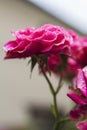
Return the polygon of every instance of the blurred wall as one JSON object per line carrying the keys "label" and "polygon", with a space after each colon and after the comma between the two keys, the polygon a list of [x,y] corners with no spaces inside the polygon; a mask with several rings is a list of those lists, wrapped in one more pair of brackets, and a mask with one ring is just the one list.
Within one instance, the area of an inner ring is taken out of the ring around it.
{"label": "blurred wall", "polygon": [[[44,105],[42,106],[50,104],[52,99],[50,94],[49,89],[46,83],[46,82],[42,76],[38,76],[37,66],[35,69],[32,75],[32,79],[29,78],[30,74],[29,66],[27,66],[27,63],[28,59],[24,60],[23,59],[19,60],[19,59],[12,60],[8,60],[4,61],[3,59],[5,55],[5,54],[2,48],[3,44],[7,42],[8,40],[13,39],[10,32],[12,30],[24,29],[25,28],[28,26],[33,26],[37,27],[42,25],[46,23],[53,23],[53,24],[65,26],[64,24],[63,24],[53,17],[47,14],[38,8],[28,2],[24,0],[0,0],[0,123],[1,125],[6,124],[19,124],[26,121],[26,115],[24,112],[24,110],[28,104],[29,102],[29,105],[33,104]],[[64,100],[65,104],[67,103],[67,100]],[[52,81],[55,82],[55,79]],[[64,95],[62,92],[61,95]],[[66,97],[65,95],[64,99]],[[64,104],[60,105],[63,106],[63,105]],[[63,108],[66,109],[66,108],[67,107]]]}

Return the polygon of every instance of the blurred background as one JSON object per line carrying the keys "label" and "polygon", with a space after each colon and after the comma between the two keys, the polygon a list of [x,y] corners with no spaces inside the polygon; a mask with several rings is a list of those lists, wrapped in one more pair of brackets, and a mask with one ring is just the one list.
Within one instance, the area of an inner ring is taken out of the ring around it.
{"label": "blurred background", "polygon": [[[52,101],[51,94],[50,94],[48,86],[43,76],[39,76],[37,66],[35,68],[32,75],[32,77],[30,80],[30,67],[27,65],[28,59],[24,60],[23,59],[7,60],[4,61],[3,57],[4,59],[5,54],[2,47],[4,43],[13,38],[10,32],[13,30],[25,29],[26,27],[31,26],[39,27],[40,26],[47,23],[51,23],[57,25],[62,26],[66,28],[72,28],[76,31],[81,35],[86,35],[87,33],[87,23],[85,22],[86,18],[85,12],[80,8],[82,4],[81,5],[81,0],[73,1],[75,0],[58,0],[60,1],[54,0],[50,0],[50,2],[46,0],[30,0],[32,1],[26,0],[0,0],[0,125],[1,127],[6,126],[25,126],[26,123],[31,122],[31,117],[39,117],[35,119],[39,122],[39,118],[41,118],[44,114],[44,119],[47,115],[50,119],[51,118],[50,113],[48,110],[49,109],[49,105]],[[67,91],[64,87],[64,91],[61,91],[58,98],[58,102],[61,110],[65,113],[70,110],[71,103],[66,97],[66,93]],[[58,80],[54,78],[51,79],[54,83]],[[86,10],[84,0],[82,8],[83,6],[86,12]],[[63,97],[63,101],[62,103],[60,99],[62,95]],[[71,6],[74,10],[74,13],[71,8]],[[84,13],[84,17],[82,17],[83,15],[82,14]],[[68,103],[67,107],[65,104],[67,104]],[[71,15],[70,13],[71,10]],[[41,115],[39,114],[42,113]]]}

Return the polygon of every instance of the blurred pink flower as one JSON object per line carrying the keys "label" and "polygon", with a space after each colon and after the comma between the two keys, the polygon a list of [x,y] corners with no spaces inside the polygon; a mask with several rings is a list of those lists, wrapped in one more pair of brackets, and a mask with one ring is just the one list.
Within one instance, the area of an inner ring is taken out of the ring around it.
{"label": "blurred pink flower", "polygon": [[87,65],[87,57],[86,59],[87,53],[87,37],[81,37],[78,35],[72,30],[68,30],[69,34],[72,36],[73,40],[73,44],[71,44],[72,56],[73,59],[74,57],[74,61],[75,59],[78,65],[79,63],[80,67],[83,67]]}
{"label": "blurred pink flower", "polygon": [[74,87],[74,91],[73,92],[68,94],[68,95],[72,100],[78,104],[82,105],[87,104],[87,67],[82,68],[84,69],[78,69],[78,72],[74,82],[75,86]]}
{"label": "blurred pink flower", "polygon": [[[70,97],[77,105],[77,108],[73,110],[71,110],[69,115],[70,115],[71,120],[77,120],[81,119],[79,120],[84,121],[87,117],[87,66],[82,69],[79,69],[76,77],[74,80],[74,87],[72,87],[70,88],[72,92],[67,94],[69,98]],[[87,128],[87,121],[86,124],[81,123],[80,125],[78,122],[77,127],[78,128],[80,129],[78,130],[86,130]]]}
{"label": "blurred pink flower", "polygon": [[60,76],[61,74],[62,78],[70,80],[77,74],[77,70],[79,66],[77,64],[75,60],[67,56],[60,54],[61,55],[51,54],[53,55],[49,55],[47,59],[47,64],[44,65],[44,68],[45,72],[48,72],[49,70],[55,74],[56,76]]}
{"label": "blurred pink flower", "polygon": [[65,77],[69,78],[69,80],[73,78],[75,77],[73,76],[76,76],[78,68],[79,68],[79,66],[76,61],[72,58],[71,57],[67,57],[66,64],[66,66],[63,72],[63,77]]}
{"label": "blurred pink flower", "polygon": [[49,56],[47,60],[48,60],[47,63],[48,61],[47,65],[44,66],[45,73],[46,72],[48,72],[50,70],[51,71],[58,76],[60,74],[59,70],[60,71],[59,69],[62,64],[62,60],[60,56],[55,54],[56,55],[53,54]]}
{"label": "blurred pink flower", "polygon": [[76,127],[80,130],[87,130],[87,121],[81,121],[83,122],[78,122],[76,125]]}
{"label": "blurred pink flower", "polygon": [[87,105],[82,105],[78,106],[75,110],[71,110],[69,116],[70,114],[70,119],[75,120],[79,120],[81,118],[86,118],[87,116]]}
{"label": "blurred pink flower", "polygon": [[74,43],[73,41],[73,44],[71,46],[72,52],[72,56],[77,62],[81,67],[83,67],[87,65],[87,57],[86,59],[87,55],[87,38],[82,38],[84,37],[77,39],[79,40],[76,39]]}
{"label": "blurred pink flower", "polygon": [[3,48],[4,48],[4,49],[6,53],[5,59],[12,58],[24,58],[34,55],[39,54],[43,54],[50,53],[48,54],[60,53],[69,54],[69,56],[71,52],[70,51],[70,46],[72,43],[73,42],[72,37],[64,28],[57,26],[55,26],[51,24],[47,24],[39,28],[35,28],[31,27],[24,30],[20,30],[15,32],[12,32],[13,36],[15,36],[15,40],[12,40],[6,43]]}

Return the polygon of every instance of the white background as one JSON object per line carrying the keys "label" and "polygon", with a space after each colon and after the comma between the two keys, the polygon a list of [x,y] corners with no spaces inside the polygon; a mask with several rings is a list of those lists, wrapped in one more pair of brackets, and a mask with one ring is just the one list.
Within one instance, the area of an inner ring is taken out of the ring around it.
{"label": "white background", "polygon": [[85,34],[87,34],[87,0],[31,0],[31,2],[32,2],[39,6],[48,12],[55,16],[61,20],[65,22],[71,26],[75,28],[81,32]]}

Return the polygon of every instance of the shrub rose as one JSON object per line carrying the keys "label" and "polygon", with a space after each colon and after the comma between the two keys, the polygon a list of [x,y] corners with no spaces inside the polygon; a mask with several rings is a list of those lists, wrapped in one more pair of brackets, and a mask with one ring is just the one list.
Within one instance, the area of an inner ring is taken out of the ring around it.
{"label": "shrub rose", "polygon": [[[24,30],[21,30],[12,32],[12,34],[15,38],[15,40],[8,41],[3,47],[6,53],[5,59],[16,58],[22,58],[31,57],[31,58],[28,63],[32,62],[31,63],[31,73],[34,68],[36,64],[37,63],[38,63],[40,72],[43,73],[43,74],[49,85],[49,87],[52,93],[54,101],[54,103],[52,106],[53,110],[52,110],[54,115],[55,115],[56,122],[58,122],[58,126],[54,128],[57,129],[57,127],[59,127],[59,123],[63,123],[60,121],[67,121],[66,116],[64,120],[60,119],[64,119],[59,116],[57,105],[57,95],[61,87],[61,78],[65,79],[69,79],[67,80],[70,81],[73,86],[74,87],[70,86],[71,91],[72,92],[67,94],[69,98],[71,98],[76,104],[77,105],[74,110],[71,110],[69,114],[71,120],[77,120],[81,121],[77,123],[76,126],[79,130],[87,130],[87,67],[83,67],[87,65],[87,61],[86,57],[87,53],[87,38],[82,38],[75,33],[74,31],[70,30],[65,30],[64,28],[50,24],[46,24],[46,25],[39,27],[40,28],[29,27]],[[45,74],[47,72],[52,72],[57,75],[61,77],[59,83],[59,84],[55,90],[53,85],[50,81],[49,77]],[[74,77],[74,81],[72,84],[73,79]]]}
{"label": "shrub rose", "polygon": [[61,27],[52,25],[53,24],[47,24],[39,28],[35,28],[31,27],[24,30],[20,30],[15,32],[12,32],[13,36],[15,36],[15,40],[10,41],[5,44],[4,47],[3,47],[6,53],[5,59],[12,58],[24,58],[34,55],[39,54],[52,53],[50,54],[58,53],[62,53],[71,55],[70,54],[70,45],[71,45],[73,41],[72,40],[72,36],[67,32],[69,31],[67,31]]}

